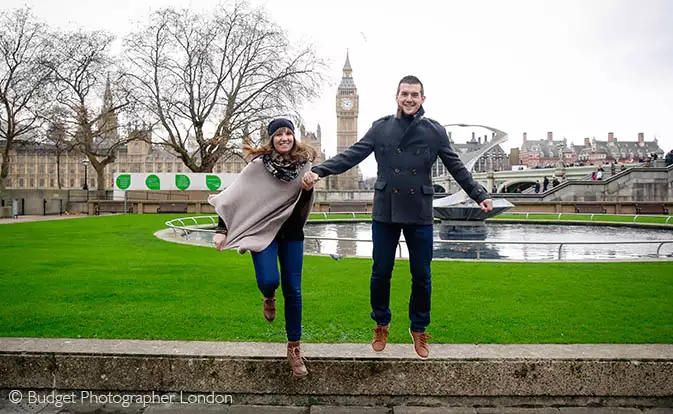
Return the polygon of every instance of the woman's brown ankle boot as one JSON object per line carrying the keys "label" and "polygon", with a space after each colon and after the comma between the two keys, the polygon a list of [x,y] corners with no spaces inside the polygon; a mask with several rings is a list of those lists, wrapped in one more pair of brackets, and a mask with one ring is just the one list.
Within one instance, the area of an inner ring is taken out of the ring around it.
{"label": "woman's brown ankle boot", "polygon": [[295,341],[287,343],[287,355],[291,368],[292,372],[295,377],[305,377],[308,373],[301,353],[300,346],[300,341]]}

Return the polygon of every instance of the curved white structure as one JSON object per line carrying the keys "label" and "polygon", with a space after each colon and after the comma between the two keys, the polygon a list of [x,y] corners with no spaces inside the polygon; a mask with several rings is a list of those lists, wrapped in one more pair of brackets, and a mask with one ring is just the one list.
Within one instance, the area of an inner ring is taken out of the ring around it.
{"label": "curved white structure", "polygon": [[[498,198],[493,200],[493,210],[487,213],[483,212],[477,203],[475,202],[462,190],[449,196],[433,200],[433,208],[434,216],[442,221],[440,229],[440,238],[447,240],[466,239],[485,239],[486,235],[485,219],[501,213],[514,206],[507,200]],[[458,154],[467,169],[471,172],[478,159],[495,146],[507,141],[508,134],[500,130],[482,125],[450,124],[443,127],[455,126],[464,127],[482,127],[495,133],[494,137],[488,144],[476,151]]]}

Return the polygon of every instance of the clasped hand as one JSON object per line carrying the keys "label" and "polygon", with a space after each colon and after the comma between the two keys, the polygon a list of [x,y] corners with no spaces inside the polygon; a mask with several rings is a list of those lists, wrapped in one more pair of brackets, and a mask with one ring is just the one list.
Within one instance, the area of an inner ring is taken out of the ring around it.
{"label": "clasped hand", "polygon": [[305,174],[302,179],[302,187],[304,190],[308,190],[312,188],[316,182],[320,180],[320,177],[315,173],[310,171],[306,173]]}

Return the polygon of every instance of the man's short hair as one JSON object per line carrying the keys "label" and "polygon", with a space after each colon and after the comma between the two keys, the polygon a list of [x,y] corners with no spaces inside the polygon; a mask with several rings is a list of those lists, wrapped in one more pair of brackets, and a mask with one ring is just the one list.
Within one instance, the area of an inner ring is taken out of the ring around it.
{"label": "man's short hair", "polygon": [[399,81],[396,95],[399,94],[400,86],[402,83],[409,84],[414,85],[412,84],[417,84],[421,86],[421,91],[420,89],[421,96],[424,96],[424,90],[423,85],[419,78],[415,76],[411,75],[406,75],[408,76],[405,76]]}

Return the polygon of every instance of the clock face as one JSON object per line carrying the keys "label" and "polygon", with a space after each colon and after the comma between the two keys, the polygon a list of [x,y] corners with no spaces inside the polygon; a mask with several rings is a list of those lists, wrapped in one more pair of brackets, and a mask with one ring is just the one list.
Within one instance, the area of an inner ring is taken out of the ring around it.
{"label": "clock face", "polygon": [[341,105],[344,110],[348,110],[352,109],[353,105],[353,101],[349,99],[343,99],[341,103]]}

